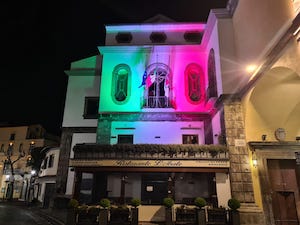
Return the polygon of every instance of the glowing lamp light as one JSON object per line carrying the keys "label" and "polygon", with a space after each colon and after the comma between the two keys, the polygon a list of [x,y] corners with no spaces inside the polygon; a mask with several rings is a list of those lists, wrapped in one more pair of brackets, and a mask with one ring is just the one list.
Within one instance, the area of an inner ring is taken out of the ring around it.
{"label": "glowing lamp light", "polygon": [[252,155],[252,164],[254,168],[256,168],[258,164],[258,161],[255,153],[253,150]]}
{"label": "glowing lamp light", "polygon": [[31,175],[35,175],[36,173],[35,169],[34,171],[33,169],[31,172]]}
{"label": "glowing lamp light", "polygon": [[249,74],[250,73],[254,72],[257,68],[257,66],[253,64],[250,65],[249,64],[246,68],[246,70]]}

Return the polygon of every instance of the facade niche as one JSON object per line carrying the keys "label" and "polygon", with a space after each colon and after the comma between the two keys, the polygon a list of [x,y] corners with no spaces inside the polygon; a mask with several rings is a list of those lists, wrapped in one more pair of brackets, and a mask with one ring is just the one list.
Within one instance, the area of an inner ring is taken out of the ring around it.
{"label": "facade niche", "polygon": [[131,71],[129,66],[125,64],[118,64],[114,69],[112,79],[112,97],[113,101],[117,104],[124,104],[128,99],[128,98],[130,91],[130,87],[129,87],[131,75]]}

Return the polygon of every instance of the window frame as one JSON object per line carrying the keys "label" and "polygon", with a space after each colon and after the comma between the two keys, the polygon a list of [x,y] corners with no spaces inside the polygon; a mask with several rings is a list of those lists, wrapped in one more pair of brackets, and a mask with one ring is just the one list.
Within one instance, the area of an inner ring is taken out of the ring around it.
{"label": "window frame", "polygon": [[[182,144],[194,144],[199,144],[199,135],[197,134],[182,134]],[[186,143],[184,142],[188,141],[189,137],[191,140],[190,139],[190,143]],[[193,140],[191,139],[195,138],[196,138],[196,142],[194,143],[193,142]]]}
{"label": "window frame", "polygon": [[[202,103],[205,99],[205,85],[204,74],[202,68],[199,64],[193,63],[191,63],[186,66],[184,74],[185,84],[185,91],[186,99],[192,104],[196,105]],[[193,100],[191,96],[196,93],[197,100]]]}
{"label": "window frame", "polygon": [[[126,64],[119,64],[115,66],[112,73],[112,80],[111,95],[112,99],[115,104],[120,105],[127,103],[130,97],[131,93],[131,71],[130,67]],[[124,87],[124,85],[126,85],[126,88],[125,99],[120,101],[116,98],[116,95],[118,95],[118,93],[123,91],[125,90],[117,90],[118,87]],[[122,84],[121,85],[121,80],[118,78],[125,75],[118,74],[120,73],[118,72],[122,70],[126,70],[127,72],[127,80],[126,78],[127,84]]]}
{"label": "window frame", "polygon": [[[83,118],[86,119],[98,119],[99,112],[98,114],[99,108],[99,97],[95,97],[87,96],[89,97],[85,97],[84,110]],[[93,100],[94,101],[96,102],[97,114],[96,112],[94,113],[90,113],[89,110],[89,106]]]}
{"label": "window frame", "polygon": [[50,154],[52,155],[49,155],[48,162],[48,167],[46,168],[53,168],[54,164],[54,158],[55,158],[54,154]]}
{"label": "window frame", "polygon": [[[119,134],[117,137],[117,144],[134,144],[134,135],[132,134]],[[120,142],[120,140],[123,136],[125,138],[123,139],[131,137],[130,138],[132,139],[131,142]]]}

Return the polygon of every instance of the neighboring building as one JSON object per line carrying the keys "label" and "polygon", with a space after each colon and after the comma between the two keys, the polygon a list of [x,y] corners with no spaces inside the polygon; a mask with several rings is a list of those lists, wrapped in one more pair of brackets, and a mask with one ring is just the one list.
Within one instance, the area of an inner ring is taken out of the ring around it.
{"label": "neighboring building", "polygon": [[42,204],[43,208],[48,208],[50,203],[51,198],[53,197],[56,192],[55,188],[57,171],[59,159],[59,152],[60,152],[58,147],[54,148],[49,147],[45,147],[42,151],[44,151],[41,153],[45,154],[45,156],[42,162],[41,167],[38,173],[38,177],[36,181],[35,180],[35,185],[39,187],[35,189],[38,190],[37,198]]}
{"label": "neighboring building", "polygon": [[[28,196],[28,192],[30,185],[31,173],[32,171],[31,166],[28,166],[27,163],[31,156],[30,154],[31,150],[35,148],[39,148],[45,146],[59,146],[59,138],[55,136],[47,134],[45,129],[41,125],[15,126],[4,125],[0,127],[0,167],[1,187],[0,198],[5,199],[9,196],[10,191],[12,191],[12,185],[13,187],[13,198],[16,199],[26,200]],[[11,161],[16,161],[13,166],[14,172],[14,176],[12,176],[10,166],[6,163],[7,159],[7,153],[11,151]],[[20,157],[19,161],[17,159]]]}
{"label": "neighboring building", "polygon": [[[78,198],[83,203],[95,203],[105,196],[117,203],[123,203],[134,197],[141,198],[143,205],[140,209],[140,221],[158,221],[163,220],[159,205],[163,197],[172,196],[177,204],[190,204],[193,198],[200,196],[206,198],[210,205],[226,207],[228,198],[234,197],[241,201],[241,224],[298,224],[300,212],[299,186],[300,136],[300,66],[300,26],[299,1],[273,0],[229,1],[227,9],[211,10],[207,24],[164,22],[157,17],[142,24],[106,26],[106,46],[99,46],[100,55],[73,62],[68,73],[69,79],[63,123],[63,130],[57,183],[61,193]],[[253,65],[246,70],[246,65]]]}

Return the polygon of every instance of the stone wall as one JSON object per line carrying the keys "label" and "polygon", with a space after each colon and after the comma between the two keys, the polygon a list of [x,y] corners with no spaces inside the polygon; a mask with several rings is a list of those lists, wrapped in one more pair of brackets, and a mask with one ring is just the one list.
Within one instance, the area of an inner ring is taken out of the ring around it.
{"label": "stone wall", "polygon": [[226,139],[229,151],[230,157],[230,173],[231,189],[232,197],[238,199],[242,203],[240,210],[241,220],[241,224],[254,225],[261,225],[265,224],[265,221],[262,209],[258,208],[255,203],[251,170],[250,163],[249,155],[249,151],[246,144],[245,135],[245,129],[242,104],[240,100],[235,98],[229,99],[231,100],[226,100],[223,104]]}

